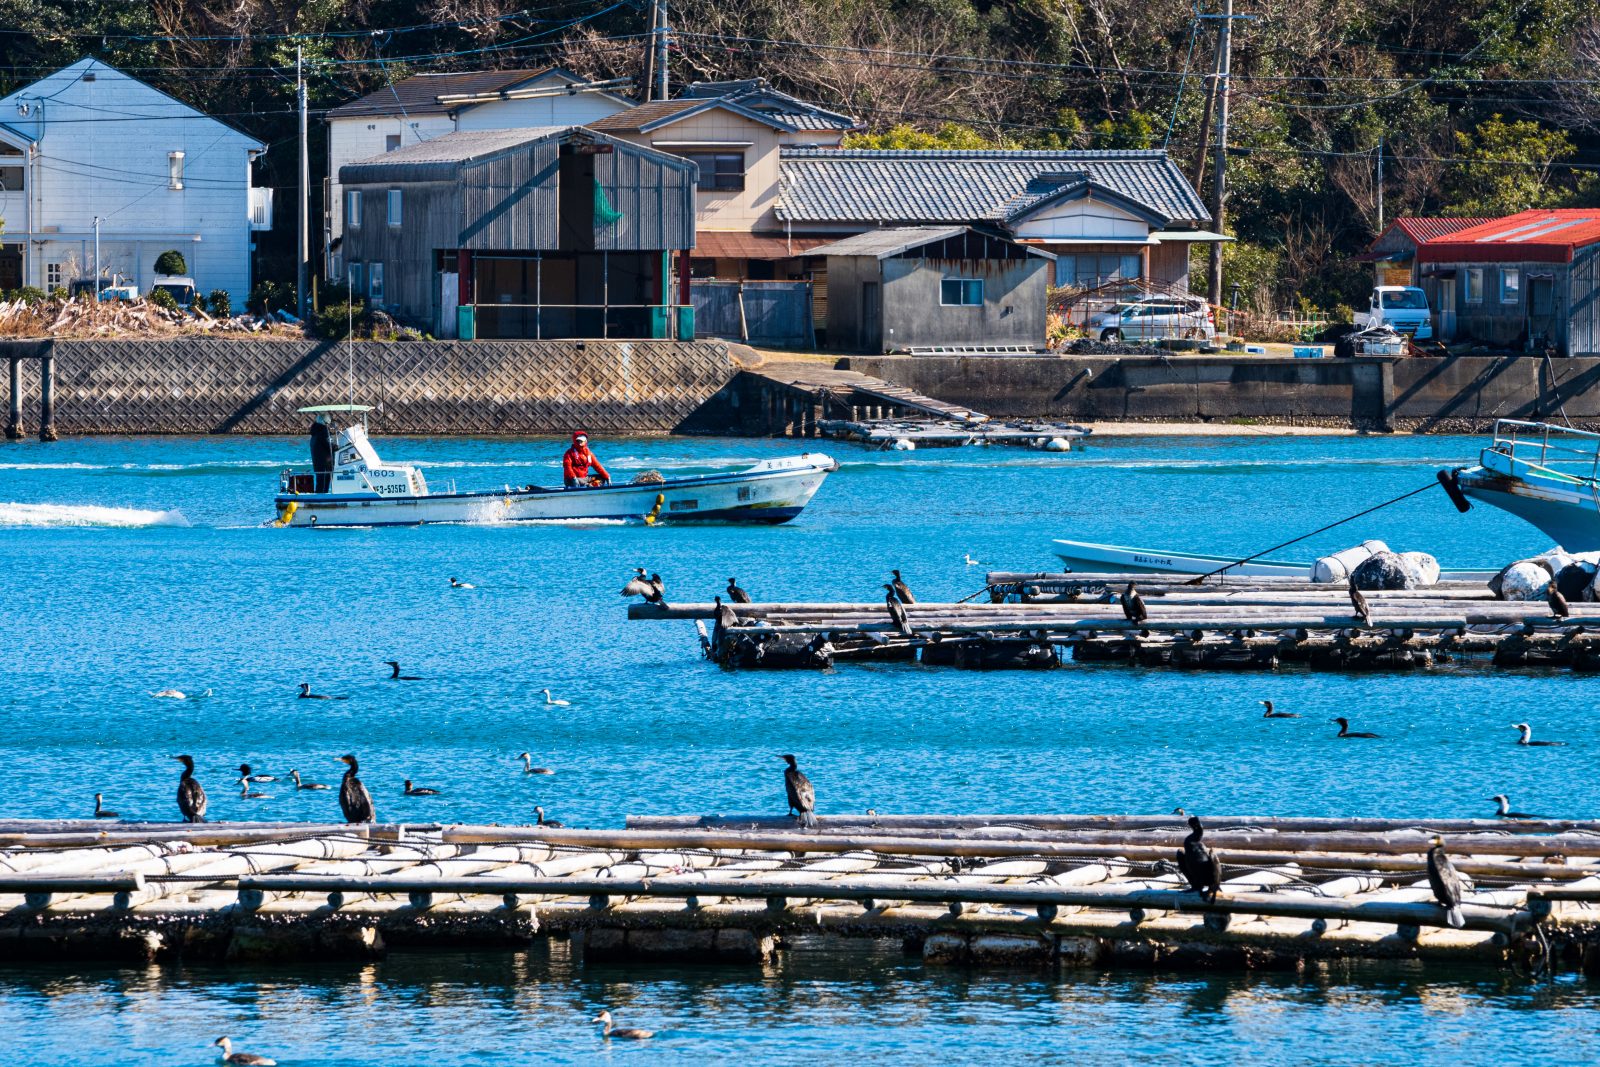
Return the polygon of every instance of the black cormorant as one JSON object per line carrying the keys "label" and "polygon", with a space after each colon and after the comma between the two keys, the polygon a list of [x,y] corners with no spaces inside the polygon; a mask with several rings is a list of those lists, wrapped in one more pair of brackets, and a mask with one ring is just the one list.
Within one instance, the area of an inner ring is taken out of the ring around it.
{"label": "black cormorant", "polygon": [[342,811],[347,822],[352,824],[374,821],[375,811],[371,795],[358,777],[358,761],[352,753],[339,758],[349,766],[343,777],[339,797]]}
{"label": "black cormorant", "polygon": [[1511,811],[1509,807],[1509,801],[1506,795],[1499,794],[1489,798],[1497,803],[1496,817],[1504,819],[1523,820],[1538,817],[1528,813]]}
{"label": "black cormorant", "polygon": [[119,813],[111,810],[105,809],[102,804],[102,794],[97,792],[94,796],[95,801],[94,818],[120,818]]}
{"label": "black cormorant", "polygon": [[1428,880],[1437,901],[1446,910],[1448,926],[1458,929],[1463,928],[1465,923],[1460,907],[1463,885],[1461,877],[1445,852],[1442,837],[1435,836],[1427,856]]}
{"label": "black cormorant", "polygon": [[1182,850],[1177,854],[1177,866],[1192,889],[1209,902],[1214,902],[1221,885],[1221,866],[1217,856],[1202,843],[1203,827],[1198,816],[1190,816],[1187,820],[1192,832],[1184,839]]}
{"label": "black cormorant", "polygon": [[1148,610],[1134,583],[1130,582],[1120,596],[1119,600],[1126,619],[1137,625],[1143,625],[1148,619]]}
{"label": "black cormorant", "polygon": [[715,596],[714,601],[714,609],[717,626],[725,631],[737,625],[738,620],[737,615],[733,608],[724,602],[720,596]]}
{"label": "black cormorant", "polygon": [[1553,580],[1547,587],[1547,602],[1553,616],[1562,619],[1567,618],[1570,613],[1569,603],[1559,590],[1556,584]]}
{"label": "black cormorant", "polygon": [[345,696],[331,696],[312,693],[310,683],[306,682],[301,682],[299,686],[300,691],[298,695],[298,699],[323,700],[342,700],[349,699]]}
{"label": "black cormorant", "polygon": [[738,604],[746,604],[751,603],[751,598],[747,592],[738,586],[735,578],[731,577],[728,580],[727,591],[730,602]]}
{"label": "black cormorant", "polygon": [[326,790],[330,787],[320,783],[304,781],[303,782],[297,770],[292,769],[288,774],[294,780],[297,790]]}
{"label": "black cormorant", "polygon": [[266,1057],[246,1052],[232,1052],[231,1041],[227,1036],[217,1038],[214,1044],[222,1049],[222,1063],[239,1067],[276,1067],[277,1061]]}
{"label": "black cormorant", "polygon": [[645,598],[649,602],[663,607],[667,606],[664,600],[664,581],[658,573],[651,573],[648,580],[651,591]]}
{"label": "black cormorant", "polygon": [[895,569],[891,571],[893,578],[891,585],[895,596],[904,604],[910,605],[917,602],[915,597],[903,579],[899,570]]}
{"label": "black cormorant", "polygon": [[400,674],[400,665],[398,661],[384,661],[385,665],[391,666],[392,672],[389,680],[401,680],[405,681],[414,680],[422,680],[417,676],[408,676]]}
{"label": "black cormorant", "polygon": [[790,754],[780,756],[787,764],[784,776],[787,797],[790,813],[798,816],[802,825],[807,828],[814,828],[816,823],[814,812],[815,804],[815,789],[805,774],[798,769],[795,755]]}
{"label": "black cormorant", "polygon": [[1297,713],[1293,713],[1279,712],[1274,710],[1273,702],[1269,700],[1263,700],[1258,702],[1265,706],[1264,718],[1295,718],[1302,717]]}
{"label": "black cormorant", "polygon": [[639,596],[649,600],[655,591],[644,568],[638,567],[635,574],[622,589],[619,594],[625,597]]}
{"label": "black cormorant", "polygon": [[1342,716],[1330,720],[1340,725],[1340,729],[1336,737],[1341,738],[1377,739],[1381,736],[1370,732],[1357,732],[1349,730],[1348,720]]}
{"label": "black cormorant", "polygon": [[536,825],[541,827],[554,828],[564,828],[564,822],[546,819],[545,810],[542,806],[535,806],[535,811],[537,819]]}
{"label": "black cormorant", "polygon": [[248,763],[242,763],[239,768],[241,779],[253,782],[272,782],[277,780],[275,775],[255,774]]}
{"label": "black cormorant", "polygon": [[440,790],[432,788],[422,787],[414,787],[411,779],[404,779],[404,794],[408,796],[429,796],[440,795]]}
{"label": "black cormorant", "polygon": [[555,773],[552,769],[541,767],[534,767],[531,762],[531,753],[525,752],[518,755],[516,758],[522,760],[524,765],[524,774],[529,775],[549,775]]}
{"label": "black cormorant", "polygon": [[601,1036],[606,1039],[615,1038],[631,1040],[645,1040],[654,1037],[654,1031],[632,1028],[617,1028],[609,1011],[602,1010],[591,1022],[602,1024]]}
{"label": "black cormorant", "polygon": [[1511,725],[1520,731],[1520,737],[1517,743],[1521,746],[1540,747],[1564,747],[1568,743],[1557,741],[1535,741],[1531,739],[1531,726],[1526,723],[1517,723]]}
{"label": "black cormorant", "polygon": [[903,602],[899,599],[892,585],[886,584],[886,606],[891,619],[899,633],[903,636],[913,636],[913,631]]}
{"label": "black cormorant", "polygon": [[1368,627],[1372,626],[1370,607],[1367,600],[1361,590],[1352,583],[1348,589],[1349,597],[1354,614],[1359,618],[1364,626]]}
{"label": "black cormorant", "polygon": [[177,794],[177,802],[186,823],[203,823],[208,801],[205,790],[194,776],[194,761],[188,754],[171,757],[183,764],[184,769],[179,782]]}

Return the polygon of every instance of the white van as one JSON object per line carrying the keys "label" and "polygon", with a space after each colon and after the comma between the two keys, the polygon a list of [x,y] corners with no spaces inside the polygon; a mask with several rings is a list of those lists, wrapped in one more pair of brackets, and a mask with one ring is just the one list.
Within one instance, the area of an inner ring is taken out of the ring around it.
{"label": "white van", "polygon": [[1386,325],[1398,333],[1422,340],[1432,338],[1431,315],[1425,292],[1420,288],[1409,286],[1377,286],[1371,292],[1368,310],[1355,313],[1354,324],[1361,329]]}

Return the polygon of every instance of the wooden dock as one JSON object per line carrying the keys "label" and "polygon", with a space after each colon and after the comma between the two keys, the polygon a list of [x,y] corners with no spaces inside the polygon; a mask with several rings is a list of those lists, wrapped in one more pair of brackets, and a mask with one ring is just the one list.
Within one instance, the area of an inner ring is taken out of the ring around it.
{"label": "wooden dock", "polygon": [[[1368,618],[1355,616],[1345,587],[1284,578],[1208,579],[1198,586],[1171,575],[991,572],[978,601],[909,604],[904,631],[892,621],[883,602],[724,604],[731,626],[718,622],[702,645],[709,659],[731,667],[826,668],[837,662],[903,660],[958,667],[1047,669],[1061,666],[1064,651],[1075,660],[1189,668],[1270,670],[1289,662],[1330,669],[1416,669],[1447,662],[1482,660],[1500,667],[1556,667],[1600,672],[1600,603],[1573,602],[1566,617],[1555,617],[1546,601],[1499,601],[1482,582],[1450,581],[1419,591],[1367,591]],[[718,620],[715,604],[675,603],[668,605],[630,604],[630,620]],[[1117,596],[1134,582],[1149,614],[1140,623],[1128,620]]]}
{"label": "wooden dock", "polygon": [[[1479,961],[1509,968],[1600,965],[1600,822],[1206,817],[1206,840],[1224,865],[1222,893],[1210,903],[1184,886],[1173,862],[1187,829],[1182,816],[825,815],[806,833],[789,817],[633,817],[624,829],[583,830],[524,826],[0,823],[0,958],[244,961],[381,954],[392,949],[527,945],[554,937],[584,959],[763,960],[800,937],[890,938],[934,963],[1293,967],[1333,960]],[[1425,881],[1425,852],[1435,833],[1442,836],[1458,869],[1473,883],[1462,903],[1463,928],[1452,928]]]}

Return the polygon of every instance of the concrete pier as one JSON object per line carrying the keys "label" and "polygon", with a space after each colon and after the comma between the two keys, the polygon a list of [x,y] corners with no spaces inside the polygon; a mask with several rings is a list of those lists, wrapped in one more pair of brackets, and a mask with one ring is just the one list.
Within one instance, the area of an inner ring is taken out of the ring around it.
{"label": "concrete pier", "polygon": [[10,440],[20,440],[25,432],[22,420],[22,395],[21,358],[13,357],[8,360],[9,366],[9,407],[6,428],[6,437]]}

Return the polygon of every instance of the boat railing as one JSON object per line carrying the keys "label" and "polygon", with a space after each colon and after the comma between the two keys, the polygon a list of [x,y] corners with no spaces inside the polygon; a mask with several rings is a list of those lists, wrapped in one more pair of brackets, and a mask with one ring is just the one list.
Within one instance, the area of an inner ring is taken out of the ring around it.
{"label": "boat railing", "polygon": [[1527,467],[1542,469],[1562,477],[1600,482],[1600,433],[1523,420],[1501,419],[1496,421],[1491,450]]}

